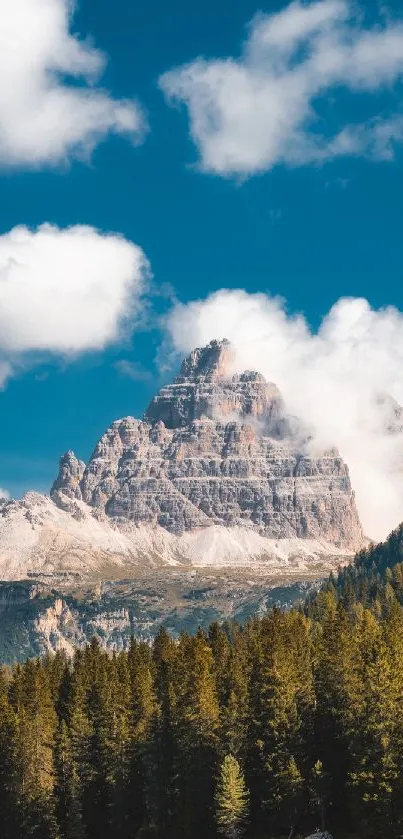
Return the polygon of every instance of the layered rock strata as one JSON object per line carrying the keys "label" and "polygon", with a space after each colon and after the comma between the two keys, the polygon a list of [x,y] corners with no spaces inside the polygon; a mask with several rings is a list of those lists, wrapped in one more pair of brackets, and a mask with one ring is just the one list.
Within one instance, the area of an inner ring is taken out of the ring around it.
{"label": "layered rock strata", "polygon": [[246,528],[269,539],[292,539],[323,540],[347,551],[353,551],[362,545],[362,533],[346,464],[335,450],[325,452],[319,457],[311,456],[307,445],[301,442],[301,429],[297,419],[287,414],[281,394],[276,386],[255,371],[233,374],[231,348],[227,341],[215,342],[196,350],[183,362],[180,373],[173,383],[162,388],[152,401],[141,421],[129,416],[113,423],[100,440],[86,467],[70,451],[62,458],[58,477],[50,494],[56,504],[69,512],[78,512],[81,501],[94,510],[95,515],[106,516],[118,527],[128,522],[160,527],[176,535],[212,526]]}

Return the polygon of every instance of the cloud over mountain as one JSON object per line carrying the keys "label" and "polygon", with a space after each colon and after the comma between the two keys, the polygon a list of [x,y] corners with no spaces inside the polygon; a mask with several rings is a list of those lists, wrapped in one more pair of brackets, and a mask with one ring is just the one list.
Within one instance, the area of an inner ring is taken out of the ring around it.
{"label": "cloud over mountain", "polygon": [[0,383],[8,378],[15,368],[30,362],[35,353],[50,353],[69,358],[89,350],[99,350],[121,338],[126,328],[133,329],[139,309],[141,295],[145,289],[149,272],[148,262],[141,248],[117,235],[102,233],[90,227],[78,226],[62,229],[45,223],[34,231],[20,225],[0,237]]}
{"label": "cloud over mountain", "polygon": [[[251,22],[241,56],[209,60],[198,58],[187,65],[172,69],[161,77],[160,84],[168,100],[185,104],[188,109],[191,135],[199,151],[203,170],[226,176],[245,176],[268,170],[281,163],[293,166],[319,162],[345,155],[367,155],[379,159],[387,159],[393,156],[394,144],[403,140],[403,116],[394,110],[380,114],[377,93],[396,84],[403,74],[403,21],[367,24],[362,13],[351,0],[322,0],[307,5],[296,1],[278,13],[258,16]],[[362,123],[351,123],[338,100],[340,90],[359,98],[363,93],[373,106],[371,117]],[[332,97],[338,106],[332,108]]]}
{"label": "cloud over mountain", "polygon": [[396,403],[403,404],[403,313],[392,307],[375,312],[365,299],[340,299],[323,320],[317,333],[313,333],[302,316],[289,316],[282,301],[262,294],[250,294],[241,290],[221,290],[206,299],[176,306],[168,317],[167,328],[174,350],[181,354],[214,338],[228,338],[234,346],[234,371],[257,370],[279,386],[291,411],[302,418],[313,431],[313,449],[336,445],[349,466],[359,510],[366,533],[373,538],[382,538],[403,519],[403,414]]}
{"label": "cloud over mountain", "polygon": [[73,155],[87,156],[108,133],[126,134],[134,143],[140,141],[145,131],[145,121],[140,106],[134,101],[118,101],[96,85],[103,72],[107,57],[87,40],[81,40],[70,31],[75,4],[74,0],[15,0],[2,4],[0,28],[0,165],[33,166],[63,162]]}

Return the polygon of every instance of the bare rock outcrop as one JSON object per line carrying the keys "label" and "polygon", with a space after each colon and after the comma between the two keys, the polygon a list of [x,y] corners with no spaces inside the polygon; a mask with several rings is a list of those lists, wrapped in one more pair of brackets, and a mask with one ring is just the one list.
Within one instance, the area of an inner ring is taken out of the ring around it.
{"label": "bare rock outcrop", "polygon": [[83,477],[86,465],[83,461],[77,459],[73,451],[69,450],[60,458],[59,467],[59,473],[57,478],[53,485],[52,489],[55,493],[59,490],[63,491],[64,495],[71,499],[75,499],[82,500],[82,496],[81,492],[80,483]]}
{"label": "bare rock outcrop", "polygon": [[362,545],[362,533],[346,464],[334,449],[313,458],[303,441],[298,420],[288,415],[279,389],[256,372],[233,374],[231,348],[228,342],[213,341],[208,346],[194,351],[183,362],[180,373],[173,384],[163,387],[153,399],[142,421],[129,417],[114,422],[101,438],[86,468],[70,451],[62,459],[59,475],[52,488],[52,499],[60,506],[68,499],[84,501],[86,505],[113,520],[116,525],[127,522],[156,525],[178,535],[209,526],[244,527],[270,539],[320,539],[351,552]]}
{"label": "bare rock outcrop", "polygon": [[290,419],[286,414],[281,393],[275,384],[267,382],[261,374],[255,371],[246,371],[240,375],[231,375],[232,359],[231,345],[226,341],[213,341],[206,347],[194,350],[182,363],[180,373],[172,383],[163,387],[151,402],[144,416],[145,421],[152,423],[160,421],[170,430],[188,426],[195,420],[205,417],[218,421],[242,420],[261,421],[262,431],[275,437],[284,437],[288,430]]}

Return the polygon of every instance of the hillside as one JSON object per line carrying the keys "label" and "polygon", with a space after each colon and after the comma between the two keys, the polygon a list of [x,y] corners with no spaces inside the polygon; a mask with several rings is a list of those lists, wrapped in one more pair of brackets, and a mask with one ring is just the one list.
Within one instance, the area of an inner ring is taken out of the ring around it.
{"label": "hillside", "polygon": [[[356,556],[352,562],[340,569],[336,575],[332,573],[329,578],[322,587],[321,592],[330,593],[347,608],[351,608],[358,604],[374,609],[378,613],[389,609],[393,602],[403,605],[403,523],[393,531],[385,542],[362,549]],[[308,607],[315,615],[315,608],[321,601],[320,592],[317,596],[313,593],[308,599]]]}

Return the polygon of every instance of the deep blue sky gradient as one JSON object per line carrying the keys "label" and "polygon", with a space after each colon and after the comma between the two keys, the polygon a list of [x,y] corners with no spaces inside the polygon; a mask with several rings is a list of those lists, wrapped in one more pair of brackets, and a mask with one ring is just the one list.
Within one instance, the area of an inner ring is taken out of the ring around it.
{"label": "deep blue sky gradient", "polygon": [[[133,3],[129,0],[82,0],[74,28],[84,35],[90,32],[96,44],[110,56],[104,84],[116,97],[137,96],[147,111],[151,131],[143,146],[135,149],[122,139],[111,139],[97,149],[90,164],[74,162],[68,168],[35,172],[1,172],[0,235],[19,223],[34,226],[46,221],[62,226],[79,223],[121,233],[141,246],[151,262],[156,288],[171,286],[182,301],[203,297],[221,287],[237,287],[283,295],[291,312],[303,311],[314,329],[340,296],[366,296],[375,308],[391,304],[403,309],[402,210],[403,153],[398,151],[394,163],[346,159],[318,167],[295,169],[279,168],[241,184],[196,172],[197,154],[188,135],[186,113],[167,107],[156,83],[160,73],[199,55],[208,57],[238,54],[245,32],[245,25],[259,9],[253,0],[174,0],[168,4],[160,0]],[[161,380],[154,362],[161,336],[157,328],[137,334],[129,345],[85,357],[66,365],[48,361],[11,381],[0,395],[0,484],[17,495],[29,487],[47,491],[57,470],[58,456],[69,447],[87,459],[97,439],[111,421],[125,414],[140,415]],[[113,364],[119,357],[139,361],[152,373],[150,380],[136,382],[119,374]],[[367,101],[354,98],[354,119],[366,118]],[[338,99],[336,107],[350,113],[353,103],[347,95]],[[282,8],[280,3],[265,3],[259,10],[267,12]],[[169,299],[156,298],[156,311],[165,310]],[[380,113],[390,99],[377,94]]]}

